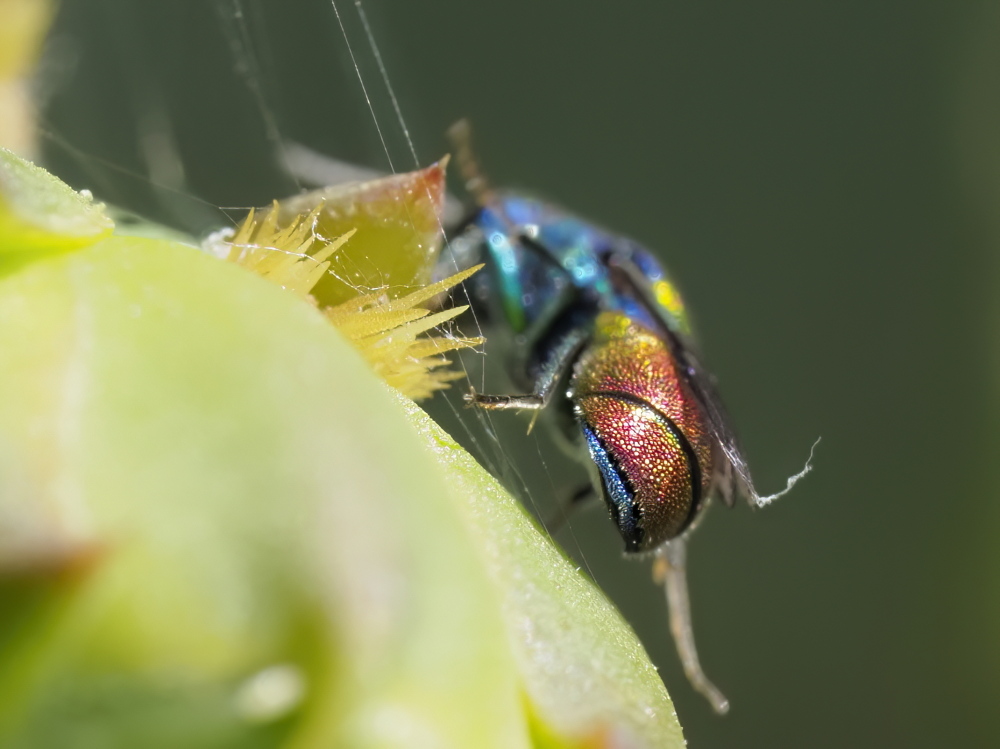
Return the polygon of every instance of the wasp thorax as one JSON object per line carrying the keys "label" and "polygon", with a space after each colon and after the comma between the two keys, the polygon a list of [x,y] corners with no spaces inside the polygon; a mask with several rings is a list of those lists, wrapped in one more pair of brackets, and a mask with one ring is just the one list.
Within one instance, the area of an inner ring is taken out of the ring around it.
{"label": "wasp thorax", "polygon": [[575,408],[591,456],[599,472],[605,500],[624,540],[627,553],[652,549],[683,531],[690,523],[697,511],[701,480],[698,462],[686,440],[670,420],[648,403],[623,393],[586,395],[577,399]]}

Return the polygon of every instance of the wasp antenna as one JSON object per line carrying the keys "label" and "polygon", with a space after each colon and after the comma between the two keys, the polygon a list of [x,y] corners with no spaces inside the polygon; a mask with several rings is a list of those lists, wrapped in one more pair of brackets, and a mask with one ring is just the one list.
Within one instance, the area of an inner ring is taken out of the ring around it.
{"label": "wasp antenna", "polygon": [[775,494],[762,497],[759,496],[752,500],[753,504],[757,507],[762,508],[790,492],[797,482],[806,476],[812,469],[812,461],[816,446],[821,442],[821,436],[812,445],[809,456],[802,470],[788,478],[784,489]]}
{"label": "wasp antenna", "polygon": [[551,537],[554,535],[566,524],[572,513],[592,500],[596,501],[600,499],[592,483],[588,483],[564,498],[560,499],[556,509],[543,521],[543,525]]}
{"label": "wasp antenna", "polygon": [[730,707],[728,699],[708,679],[701,667],[694,640],[686,575],[686,541],[675,538],[657,551],[653,572],[654,580],[664,585],[669,610],[670,629],[685,673],[693,688],[705,697],[718,715],[726,714]]}
{"label": "wasp antenna", "polygon": [[472,135],[471,126],[467,118],[463,118],[454,123],[447,131],[447,135],[455,150],[456,161],[467,191],[472,195],[479,206],[484,207],[495,202],[494,194],[487,180],[480,169],[472,145]]}

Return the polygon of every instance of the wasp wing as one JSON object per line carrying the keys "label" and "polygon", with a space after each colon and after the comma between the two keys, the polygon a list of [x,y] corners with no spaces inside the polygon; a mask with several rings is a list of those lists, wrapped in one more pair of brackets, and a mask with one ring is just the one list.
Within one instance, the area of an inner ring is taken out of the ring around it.
{"label": "wasp wing", "polygon": [[606,263],[614,285],[645,309],[656,323],[667,341],[688,385],[702,407],[715,440],[727,463],[723,470],[719,486],[723,501],[731,507],[738,492],[753,506],[759,506],[760,498],[754,486],[749,467],[743,455],[737,438],[730,424],[730,418],[718,394],[714,378],[700,362],[693,339],[676,330],[669,313],[656,299],[647,277],[633,259],[631,250],[625,249],[609,253]]}

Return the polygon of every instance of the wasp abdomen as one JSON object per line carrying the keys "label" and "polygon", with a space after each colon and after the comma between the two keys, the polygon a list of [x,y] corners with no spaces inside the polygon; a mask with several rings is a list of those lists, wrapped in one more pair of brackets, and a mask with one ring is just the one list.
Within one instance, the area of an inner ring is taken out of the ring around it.
{"label": "wasp abdomen", "polygon": [[[692,523],[710,488],[713,452],[711,438],[701,408],[680,375],[676,362],[662,338],[622,312],[601,312],[596,322],[594,339],[575,367],[571,396],[592,457],[600,469],[605,495],[629,551],[647,551],[683,532]],[[630,488],[629,500],[638,516],[635,530],[608,480],[613,468],[622,485]],[[602,450],[607,456],[603,467],[598,459]]]}
{"label": "wasp abdomen", "polygon": [[[696,455],[681,431],[666,417],[648,404],[637,400],[627,394],[604,392],[579,397],[575,409],[584,431],[592,458],[600,470],[605,496],[629,552],[649,550],[680,533],[689,525],[700,502],[701,490],[701,471]],[[627,492],[620,492],[618,486],[627,488]]]}

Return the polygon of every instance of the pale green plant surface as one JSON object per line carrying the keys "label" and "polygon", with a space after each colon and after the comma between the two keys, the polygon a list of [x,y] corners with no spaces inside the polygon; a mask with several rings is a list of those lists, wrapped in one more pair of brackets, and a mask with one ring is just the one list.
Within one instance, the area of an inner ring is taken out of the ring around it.
{"label": "pale green plant surface", "polygon": [[[634,635],[600,593],[537,531],[520,506],[413,404],[385,386],[317,308],[252,274],[178,243],[92,232],[86,246],[76,232],[66,242],[75,252],[46,253],[29,244],[18,250],[31,260],[0,269],[0,705],[0,745],[14,747],[667,747],[684,745],[669,698]],[[28,225],[60,225],[8,198],[3,205]],[[36,194],[67,189],[43,172],[30,172]]]}
{"label": "pale green plant surface", "polygon": [[30,251],[63,250],[84,246],[110,234],[114,223],[107,217],[102,206],[61,182],[50,177],[44,170],[16,156],[6,149],[0,148],[0,263],[4,262],[4,254]]}
{"label": "pale green plant surface", "polygon": [[444,479],[482,555],[492,581],[501,596],[501,607],[513,656],[534,710],[563,736],[587,737],[598,746],[684,746],[683,737],[671,701],[657,672],[632,631],[606,597],[553,546],[514,498],[446,433],[412,402],[399,398],[400,405],[436,457]]}

